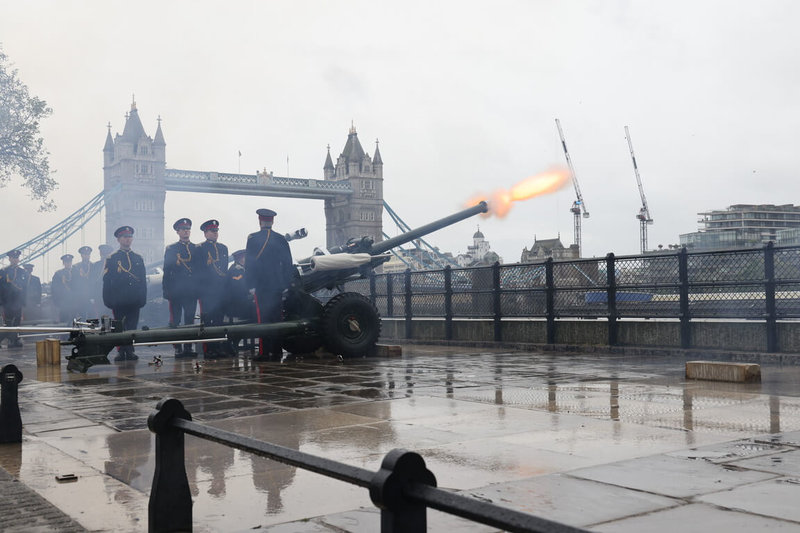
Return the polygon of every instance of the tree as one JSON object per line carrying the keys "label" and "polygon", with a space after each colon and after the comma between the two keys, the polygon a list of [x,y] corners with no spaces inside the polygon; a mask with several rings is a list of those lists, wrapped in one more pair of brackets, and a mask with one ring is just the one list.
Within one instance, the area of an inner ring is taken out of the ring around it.
{"label": "tree", "polygon": [[48,197],[58,184],[51,176],[48,159],[49,153],[44,146],[44,141],[39,131],[39,121],[51,114],[52,110],[45,101],[29,94],[28,88],[18,77],[16,69],[12,69],[6,56],[0,47],[0,188],[7,186],[13,176],[19,176],[23,181],[22,185],[30,190],[31,198],[40,202],[40,211],[54,210],[56,204]]}

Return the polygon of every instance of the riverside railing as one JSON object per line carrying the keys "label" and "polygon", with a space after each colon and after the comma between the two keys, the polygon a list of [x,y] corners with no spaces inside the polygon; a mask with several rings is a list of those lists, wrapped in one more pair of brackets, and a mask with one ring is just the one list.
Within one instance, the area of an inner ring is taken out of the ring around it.
{"label": "riverside railing", "polygon": [[438,488],[434,474],[426,468],[424,460],[419,454],[400,449],[392,450],[384,457],[380,469],[374,472],[193,422],[190,414],[179,400],[166,398],[160,401],[148,418],[148,428],[156,434],[155,468],[149,504],[148,530],[152,532],[192,531],[192,499],[184,461],[184,435],[188,434],[369,489],[370,498],[381,511],[381,533],[419,533],[427,531],[427,507],[511,532],[542,533],[577,533],[585,530],[495,505]]}
{"label": "riverside railing", "polygon": [[368,279],[348,282],[345,288],[369,296],[383,317],[404,318],[409,338],[413,318],[444,317],[446,339],[452,339],[452,319],[457,318],[480,318],[494,321],[494,340],[501,340],[501,320],[511,318],[542,318],[547,320],[547,343],[555,342],[555,320],[567,318],[605,319],[608,323],[608,345],[617,345],[617,320],[629,318],[667,318],[680,320],[681,345],[687,349],[691,344],[689,323],[694,319],[741,319],[765,321],[768,351],[777,351],[777,321],[800,319],[800,247],[777,247],[769,243],[763,247],[722,251],[689,253],[685,248],[672,252],[627,256],[608,255],[602,258],[556,261],[549,259],[539,263],[496,264],[484,267],[458,268],[412,272],[374,274]]}

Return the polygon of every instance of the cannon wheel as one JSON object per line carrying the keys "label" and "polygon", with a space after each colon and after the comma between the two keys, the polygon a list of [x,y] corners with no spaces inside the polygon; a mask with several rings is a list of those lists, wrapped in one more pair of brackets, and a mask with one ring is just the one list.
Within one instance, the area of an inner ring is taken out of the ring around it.
{"label": "cannon wheel", "polygon": [[348,357],[363,356],[371,353],[379,337],[381,325],[379,314],[376,308],[369,299],[358,293],[349,292],[339,294],[333,298],[325,305],[321,325],[322,335],[326,349],[332,353]]}

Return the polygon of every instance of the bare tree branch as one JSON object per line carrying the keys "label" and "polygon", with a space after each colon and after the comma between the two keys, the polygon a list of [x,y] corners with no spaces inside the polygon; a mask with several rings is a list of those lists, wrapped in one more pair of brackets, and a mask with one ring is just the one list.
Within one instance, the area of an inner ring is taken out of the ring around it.
{"label": "bare tree branch", "polygon": [[52,177],[53,172],[49,168],[48,152],[45,148],[39,129],[40,120],[52,114],[52,110],[43,99],[30,95],[27,86],[20,80],[16,69],[11,68],[7,57],[0,47],[0,188],[5,187],[15,177],[21,178],[23,187],[29,189],[31,198],[40,202],[39,211],[49,211],[56,207],[50,195],[58,185]]}

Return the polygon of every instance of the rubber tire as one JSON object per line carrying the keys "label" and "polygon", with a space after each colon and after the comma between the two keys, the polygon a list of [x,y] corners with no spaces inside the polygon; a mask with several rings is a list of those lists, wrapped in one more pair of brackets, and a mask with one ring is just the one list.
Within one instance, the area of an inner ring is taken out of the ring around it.
{"label": "rubber tire", "polygon": [[[325,347],[331,353],[345,357],[353,357],[370,355],[374,352],[374,348],[380,335],[381,325],[380,317],[376,308],[369,299],[358,293],[348,292],[339,294],[333,298],[324,306],[321,329]],[[359,327],[359,331],[353,331],[350,320],[355,320]]]}

